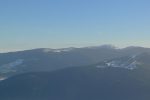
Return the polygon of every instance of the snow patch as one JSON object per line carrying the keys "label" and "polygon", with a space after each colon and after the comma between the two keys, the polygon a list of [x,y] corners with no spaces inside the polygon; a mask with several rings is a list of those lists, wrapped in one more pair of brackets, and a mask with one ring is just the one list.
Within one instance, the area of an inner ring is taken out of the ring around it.
{"label": "snow patch", "polygon": [[0,67],[0,73],[7,73],[12,72],[16,72],[16,67],[18,67],[18,66],[23,64],[24,60],[22,59],[17,59],[16,61],[6,64],[5,64],[1,66]]}
{"label": "snow patch", "polygon": [[0,77],[0,81],[2,81],[8,78],[4,77]]}
{"label": "snow patch", "polygon": [[14,67],[22,64],[24,60],[23,59],[19,59],[13,62],[8,64],[9,67]]}
{"label": "snow patch", "polygon": [[63,52],[67,52],[73,50],[75,48],[64,48],[62,49],[45,49],[42,51],[46,53],[50,52],[54,52],[58,53]]}
{"label": "snow patch", "polygon": [[137,68],[137,64],[138,65],[140,64],[136,61],[135,57],[136,59],[136,56],[133,56],[127,59],[120,59],[122,58],[118,59],[117,59],[109,61],[105,61],[104,64],[105,65],[99,65],[95,67],[100,68],[112,67],[125,68],[126,69],[133,70]]}

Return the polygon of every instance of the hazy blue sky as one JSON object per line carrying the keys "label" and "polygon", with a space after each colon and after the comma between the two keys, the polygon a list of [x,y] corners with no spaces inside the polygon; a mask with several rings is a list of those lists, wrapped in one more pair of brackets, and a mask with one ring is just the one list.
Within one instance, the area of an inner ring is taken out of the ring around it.
{"label": "hazy blue sky", "polygon": [[90,46],[94,45],[111,44],[122,47],[130,45],[137,45],[150,47],[150,0],[0,0],[0,51],[18,50],[22,49],[41,48],[45,47],[50,48],[74,47]]}

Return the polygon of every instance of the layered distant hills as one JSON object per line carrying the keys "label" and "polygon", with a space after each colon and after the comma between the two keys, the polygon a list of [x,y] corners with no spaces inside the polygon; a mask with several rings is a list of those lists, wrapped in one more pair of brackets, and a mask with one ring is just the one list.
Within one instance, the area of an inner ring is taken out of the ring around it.
{"label": "layered distant hills", "polygon": [[46,48],[30,50],[15,52],[5,53],[1,53],[0,56],[0,77],[2,77],[1,79],[3,79],[3,77],[8,77],[14,75],[22,73],[40,71],[51,71],[68,67],[81,66],[89,65],[98,63],[105,60],[110,60],[114,58],[118,58],[128,56],[133,56],[144,53],[149,53],[150,51],[150,49],[148,48],[136,47],[129,47],[122,49],[117,49],[114,47],[109,45],[105,45],[104,46],[92,47],[78,48],[74,48],[54,49],[50,49]]}
{"label": "layered distant hills", "polygon": [[79,48],[51,49],[38,49],[7,53],[0,53],[0,72],[1,76],[0,89],[0,99],[3,100],[150,100],[150,49],[141,47],[129,47],[121,49],[106,45],[106,46],[93,47]]}

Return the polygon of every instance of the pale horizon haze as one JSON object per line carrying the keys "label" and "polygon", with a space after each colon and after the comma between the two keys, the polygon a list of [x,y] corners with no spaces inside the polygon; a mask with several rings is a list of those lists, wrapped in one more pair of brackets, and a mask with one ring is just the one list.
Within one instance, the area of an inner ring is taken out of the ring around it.
{"label": "pale horizon haze", "polygon": [[120,47],[135,46],[150,47],[150,15],[149,10],[150,12],[150,0],[1,0],[0,3],[0,52],[16,51],[20,50],[24,50],[38,48],[59,48],[76,47],[97,46],[105,44],[111,44]]}

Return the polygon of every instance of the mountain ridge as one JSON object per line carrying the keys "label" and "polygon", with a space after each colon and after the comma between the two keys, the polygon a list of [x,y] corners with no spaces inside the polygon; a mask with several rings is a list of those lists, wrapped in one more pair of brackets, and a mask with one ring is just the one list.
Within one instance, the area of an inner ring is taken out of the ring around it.
{"label": "mountain ridge", "polygon": [[119,58],[127,56],[136,55],[144,53],[144,52],[149,53],[150,53],[150,48],[134,47],[130,47],[119,49],[111,45],[104,45],[102,46],[95,47],[76,48],[70,47],[72,48],[56,49],[52,49],[44,48],[29,50],[21,51],[17,52],[5,53],[0,54],[0,75],[3,79],[3,76],[6,77],[12,76],[18,74],[29,72],[40,71],[51,71],[65,68],[69,67],[80,66],[87,66],[93,64],[94,64],[107,60],[111,60],[115,58]]}

